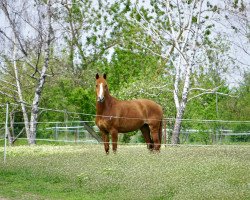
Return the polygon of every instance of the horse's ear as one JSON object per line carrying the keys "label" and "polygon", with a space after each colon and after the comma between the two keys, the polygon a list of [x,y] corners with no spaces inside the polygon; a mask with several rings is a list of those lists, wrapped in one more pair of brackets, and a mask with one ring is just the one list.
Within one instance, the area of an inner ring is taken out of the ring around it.
{"label": "horse's ear", "polygon": [[99,79],[99,74],[97,72],[96,77],[96,79]]}
{"label": "horse's ear", "polygon": [[104,72],[103,77],[106,81],[107,76]]}

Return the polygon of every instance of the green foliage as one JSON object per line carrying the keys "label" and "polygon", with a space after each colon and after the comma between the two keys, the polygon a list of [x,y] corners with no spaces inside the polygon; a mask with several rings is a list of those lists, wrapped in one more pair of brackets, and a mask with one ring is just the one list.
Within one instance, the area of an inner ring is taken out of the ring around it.
{"label": "green foliage", "polygon": [[202,144],[206,145],[211,144],[211,141],[209,135],[208,136],[207,132],[203,132],[202,130],[198,132],[193,134],[190,134],[188,139],[190,140],[187,142]]}
{"label": "green foliage", "polygon": [[[94,90],[90,90],[84,89],[81,87],[77,87],[79,88],[74,88],[70,94],[69,98],[69,102],[71,105],[75,105],[77,107],[76,111],[79,112],[87,114],[95,114],[95,109],[96,111],[95,104],[95,97]],[[93,119],[93,116],[89,115],[82,115],[81,118],[83,120],[89,120]]]}
{"label": "green foliage", "polygon": [[[95,94],[93,88],[87,88],[82,85],[76,85],[72,80],[63,78],[54,85],[51,85],[51,87],[45,89],[42,101],[41,106],[47,108],[51,108],[59,110],[65,110],[65,111],[82,113],[91,114],[95,114]],[[50,112],[48,111],[41,116],[39,120],[46,121],[64,121],[65,115],[55,112]],[[80,115],[76,118],[83,120],[92,120],[94,116],[88,115]]]}
{"label": "green foliage", "polygon": [[238,88],[232,89],[233,93],[235,96],[235,98],[231,98],[225,99],[223,103],[221,105],[222,108],[225,112],[223,116],[224,117],[228,116],[228,119],[235,120],[239,120],[246,121],[250,119],[250,114],[249,116],[250,110],[250,85],[250,74],[249,72],[245,74],[244,79],[241,86]]}
{"label": "green foliage", "polygon": [[[119,91],[123,86],[123,88],[127,86],[127,85],[137,81],[139,78],[140,80],[143,76],[144,80],[141,81],[146,81],[145,79],[149,74],[149,70],[157,69],[157,58],[142,52],[132,52],[128,50],[118,49],[117,48],[113,55],[111,61],[111,65],[109,69],[108,70],[107,68],[110,79],[109,77],[109,82],[111,85],[112,90],[117,91]],[[151,73],[151,77],[155,74]]]}

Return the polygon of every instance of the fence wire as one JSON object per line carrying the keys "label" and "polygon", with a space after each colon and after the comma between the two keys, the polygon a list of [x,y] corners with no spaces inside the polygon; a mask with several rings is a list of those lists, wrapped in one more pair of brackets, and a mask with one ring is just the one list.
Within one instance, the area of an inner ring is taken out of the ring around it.
{"label": "fence wire", "polygon": [[[82,124],[82,122],[86,123],[90,127],[98,134],[99,132],[93,120],[82,120],[87,116],[93,119],[97,116],[111,118],[122,118],[130,120],[139,119],[141,118],[134,118],[114,116],[96,115],[97,114],[75,112],[63,110],[39,107],[40,113],[39,120],[37,123],[37,136],[36,134],[37,141],[59,142],[92,143],[97,142],[94,138],[86,129]],[[250,121],[215,120],[191,119],[182,119],[182,124],[180,134],[180,142],[183,144],[207,144],[205,145],[213,144],[234,143],[243,142],[245,143],[250,142]],[[19,134],[19,138],[25,138],[25,131],[20,134],[24,127],[24,123],[22,119],[21,109],[19,104],[9,104],[16,109],[12,121],[10,119],[8,126],[13,138]],[[164,144],[170,144],[173,131],[175,118],[163,118],[162,143]],[[136,131],[128,134],[119,134],[119,143],[139,144],[145,142],[140,132]],[[5,125],[4,120],[0,124],[0,141],[4,139]],[[1,107],[4,114],[4,106]],[[25,105],[30,108],[32,106]]]}

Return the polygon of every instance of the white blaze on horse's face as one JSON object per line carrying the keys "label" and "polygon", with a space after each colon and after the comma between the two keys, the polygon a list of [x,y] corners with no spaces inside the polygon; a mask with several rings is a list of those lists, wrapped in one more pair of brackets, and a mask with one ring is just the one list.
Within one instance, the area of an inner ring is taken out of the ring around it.
{"label": "white blaze on horse's face", "polygon": [[100,77],[98,73],[96,75],[96,92],[97,102],[102,103],[104,102],[105,98],[105,94],[108,89],[107,88],[106,78],[106,74],[103,75],[103,77]]}
{"label": "white blaze on horse's face", "polygon": [[97,101],[102,103],[104,100],[104,88],[103,83],[100,83],[99,88],[98,96]]}

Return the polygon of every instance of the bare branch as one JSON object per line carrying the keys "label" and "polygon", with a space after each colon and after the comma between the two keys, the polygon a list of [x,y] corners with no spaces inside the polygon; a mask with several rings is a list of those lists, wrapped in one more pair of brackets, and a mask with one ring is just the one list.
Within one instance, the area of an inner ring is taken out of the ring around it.
{"label": "bare branch", "polygon": [[[148,88],[149,90],[154,89],[164,89],[165,91],[165,87],[169,85],[169,83],[165,84],[161,86],[157,86]],[[170,91],[172,92],[172,90],[167,90]]]}
{"label": "bare branch", "polygon": [[1,81],[5,83],[14,87],[15,87],[17,86],[5,80],[1,79],[0,80]]}
{"label": "bare branch", "polygon": [[133,42],[137,45],[142,47],[148,50],[155,55],[160,57],[164,59],[166,59],[166,56],[165,56],[161,54],[157,53],[150,48],[146,47],[147,46],[140,44],[142,43],[136,42],[134,39]]}
{"label": "bare branch", "polygon": [[15,96],[14,96],[10,94],[0,90],[0,93],[10,98],[14,98],[15,100]]}
{"label": "bare branch", "polygon": [[221,86],[222,85],[218,86],[212,89],[196,88],[192,88],[187,92],[190,92],[194,90],[205,91],[214,92],[218,90]]}
{"label": "bare branch", "polygon": [[9,91],[11,91],[17,93],[19,93],[17,91],[5,86],[1,85],[1,88],[5,89]]}
{"label": "bare branch", "polygon": [[[155,28],[154,27],[151,23],[148,22],[148,20],[146,20],[139,10],[137,5],[134,6],[136,6],[136,10],[137,12],[143,20],[149,27],[150,32],[151,32],[155,35],[156,35],[157,38],[161,38],[162,37],[158,34],[158,30]],[[138,23],[145,29],[147,29],[146,26],[142,25],[144,24]],[[137,23],[138,21],[134,19]]]}
{"label": "bare branch", "polygon": [[139,93],[142,94],[149,96],[156,97],[160,96],[162,92],[156,93],[158,94],[152,93],[150,93],[146,91],[142,90],[140,90]]}
{"label": "bare branch", "polygon": [[221,95],[226,96],[237,98],[240,96],[238,96],[232,95],[219,92],[211,91],[206,91],[208,92],[204,92],[199,94],[192,97],[187,100],[188,102],[191,101],[191,100],[206,94],[217,94]]}
{"label": "bare branch", "polygon": [[0,6],[8,20],[15,35],[15,37],[16,37],[22,52],[24,52],[22,53],[26,56],[28,55],[22,43],[18,33],[16,29],[16,25],[15,23],[10,17],[9,10],[8,12],[7,5],[8,5],[6,0],[2,0]]}

